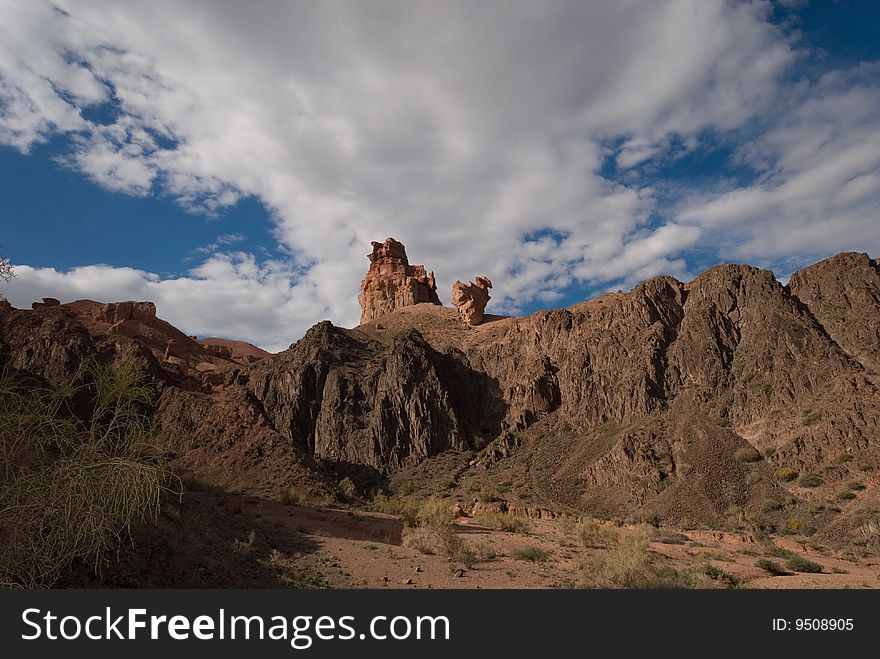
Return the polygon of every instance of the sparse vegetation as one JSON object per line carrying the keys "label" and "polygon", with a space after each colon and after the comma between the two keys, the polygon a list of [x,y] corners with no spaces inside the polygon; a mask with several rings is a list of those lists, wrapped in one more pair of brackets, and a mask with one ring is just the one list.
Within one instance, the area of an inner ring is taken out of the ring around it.
{"label": "sparse vegetation", "polygon": [[[0,584],[34,587],[52,585],[76,559],[98,567],[125,538],[133,522],[157,517],[163,493],[176,488],[179,482],[173,477],[161,452],[153,444],[153,432],[147,415],[154,392],[143,383],[135,361],[127,358],[111,368],[88,360],[75,375],[38,385],[7,374],[0,376],[0,526]],[[74,399],[82,416],[74,414]]]}
{"label": "sparse vegetation", "polygon": [[528,546],[514,549],[511,553],[512,556],[520,560],[529,561],[537,563],[549,561],[550,553],[538,547]]}
{"label": "sparse vegetation", "polygon": [[854,456],[848,452],[842,452],[836,457],[835,461],[839,464],[850,462],[854,460]]}
{"label": "sparse vegetation", "polygon": [[798,472],[791,468],[787,467],[783,467],[776,471],[776,478],[780,480],[785,482],[789,482],[794,480],[798,477]]}
{"label": "sparse vegetation", "polygon": [[738,461],[748,463],[759,461],[762,457],[759,451],[751,445],[738,449],[734,454],[734,458]]}
{"label": "sparse vegetation", "polygon": [[810,473],[802,476],[799,481],[799,486],[807,488],[812,488],[820,486],[824,483],[823,479],[819,474]]}
{"label": "sparse vegetation", "polygon": [[490,503],[503,500],[502,499],[495,488],[489,485],[483,485],[480,489],[478,495],[480,501],[484,503]]}
{"label": "sparse vegetation", "polygon": [[254,550],[254,544],[256,537],[255,531],[251,531],[245,541],[237,538],[233,540],[233,551],[243,555],[251,555]]}
{"label": "sparse vegetation", "polygon": [[300,503],[301,499],[300,495],[292,488],[289,488],[283,492],[280,499],[281,503],[285,505],[295,505]]}
{"label": "sparse vegetation", "polygon": [[802,425],[807,426],[813,425],[819,421],[822,417],[822,411],[813,409],[805,412],[802,418]]}
{"label": "sparse vegetation", "polygon": [[837,494],[837,499],[842,500],[851,500],[855,499],[857,495],[853,492],[848,490],[847,491],[843,491]]}
{"label": "sparse vegetation", "polygon": [[532,529],[532,523],[526,518],[500,513],[481,516],[476,520],[480,523],[488,527],[507,532],[527,535]]}
{"label": "sparse vegetation", "polygon": [[682,545],[689,541],[689,539],[687,535],[668,529],[654,529],[652,533],[652,540],[660,543],[674,545]]}
{"label": "sparse vegetation", "polygon": [[584,518],[576,525],[575,530],[576,536],[583,546],[587,548],[604,548],[612,545],[616,543],[618,539],[618,534],[615,529],[592,518]]}
{"label": "sparse vegetation", "polygon": [[738,588],[743,580],[736,576],[710,564],[706,564],[701,570],[702,574],[714,581],[718,582],[727,588]]}
{"label": "sparse vegetation", "polygon": [[398,516],[402,518],[409,527],[414,527],[418,526],[418,520],[419,510],[421,505],[419,501],[414,498],[407,496],[386,495],[381,493],[376,495],[370,503],[370,509],[376,512]]}
{"label": "sparse vegetation", "polygon": [[582,565],[582,586],[589,588],[629,588],[638,589],[681,588],[690,587],[693,583],[688,577],[667,566],[657,565],[652,562],[648,549],[650,530],[643,528],[633,533],[621,536],[616,544],[608,549],[586,559]]}
{"label": "sparse vegetation", "polygon": [[779,510],[782,508],[782,503],[774,499],[765,499],[762,503],[761,507],[763,512],[767,513]]}
{"label": "sparse vegetation", "polygon": [[351,477],[345,477],[340,481],[339,486],[342,493],[346,500],[350,501],[357,498],[357,488]]}

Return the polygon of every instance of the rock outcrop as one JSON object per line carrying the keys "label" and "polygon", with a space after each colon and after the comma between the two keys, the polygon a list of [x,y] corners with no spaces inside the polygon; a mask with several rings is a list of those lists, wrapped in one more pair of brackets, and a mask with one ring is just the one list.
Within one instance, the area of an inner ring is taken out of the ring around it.
{"label": "rock outcrop", "polygon": [[880,373],[880,281],[880,263],[863,253],[842,253],[796,272],[790,279],[789,287],[793,295],[806,305],[838,345],[874,372]]}
{"label": "rock outcrop", "polygon": [[492,287],[492,282],[487,276],[477,276],[476,283],[470,282],[465,284],[457,280],[453,285],[451,295],[451,303],[457,310],[463,322],[473,326],[478,325],[482,322],[485,308],[490,298],[488,290]]}
{"label": "rock outcrop", "polygon": [[383,243],[372,241],[372,251],[368,256],[370,267],[361,284],[361,292],[358,299],[362,309],[361,324],[370,321],[401,307],[423,303],[441,304],[436,292],[436,286],[433,272],[427,272],[423,265],[409,265],[404,245],[389,236]]}

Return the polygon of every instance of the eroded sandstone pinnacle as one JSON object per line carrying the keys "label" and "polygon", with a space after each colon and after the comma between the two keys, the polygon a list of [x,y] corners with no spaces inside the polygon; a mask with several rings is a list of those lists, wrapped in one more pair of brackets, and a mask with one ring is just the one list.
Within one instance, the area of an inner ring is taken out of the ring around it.
{"label": "eroded sandstone pinnacle", "polygon": [[492,281],[486,276],[477,276],[475,282],[462,283],[461,281],[456,281],[452,288],[452,305],[457,309],[462,320],[466,323],[473,326],[482,322],[486,305],[490,297],[488,290],[492,287]]}
{"label": "eroded sandstone pinnacle", "polygon": [[423,265],[410,265],[403,244],[389,236],[383,243],[372,242],[372,251],[368,256],[370,267],[362,282],[358,300],[362,308],[361,323],[370,321],[401,307],[422,303],[441,304],[436,292],[436,285],[433,271],[428,273]]}

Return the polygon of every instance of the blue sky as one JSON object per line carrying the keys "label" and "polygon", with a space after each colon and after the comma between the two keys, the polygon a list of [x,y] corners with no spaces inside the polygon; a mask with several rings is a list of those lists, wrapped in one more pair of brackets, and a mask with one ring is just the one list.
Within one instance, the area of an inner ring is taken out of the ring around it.
{"label": "blue sky", "polygon": [[248,12],[238,3],[173,2],[153,4],[0,3],[0,239],[19,276],[1,292],[21,307],[44,295],[69,299],[154,299],[161,315],[188,332],[242,338],[280,350],[322,318],[350,327],[359,315],[356,299],[370,241],[393,235],[406,243],[411,260],[436,271],[441,299],[448,301],[451,282],[486,273],[495,283],[490,311],[516,314],[573,303],[660,273],[687,279],[718,262],[741,261],[775,269],[779,276],[843,249],[880,253],[880,39],[880,10],[872,2],[727,2],[716,0],[587,4],[562,0],[544,3],[405,2],[314,4],[266,3],[261,12]]}

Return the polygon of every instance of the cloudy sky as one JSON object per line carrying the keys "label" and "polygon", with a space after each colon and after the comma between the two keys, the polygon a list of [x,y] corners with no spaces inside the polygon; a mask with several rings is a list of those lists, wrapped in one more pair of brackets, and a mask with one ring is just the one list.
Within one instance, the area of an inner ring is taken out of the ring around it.
{"label": "cloudy sky", "polygon": [[106,1],[0,2],[0,241],[18,277],[0,290],[14,305],[26,307],[40,297],[155,300],[161,315],[189,333],[245,338],[272,350],[282,349],[320,319],[351,327],[360,317],[356,297],[370,242],[393,235],[405,243],[411,260],[436,271],[440,297],[448,304],[451,282],[487,273],[496,285],[489,311],[514,314],[567,305],[663,272],[687,279],[717,262],[740,261],[773,268],[779,276],[843,249],[880,253],[880,13],[875,2],[671,0],[553,1],[359,0],[328,2]]}

